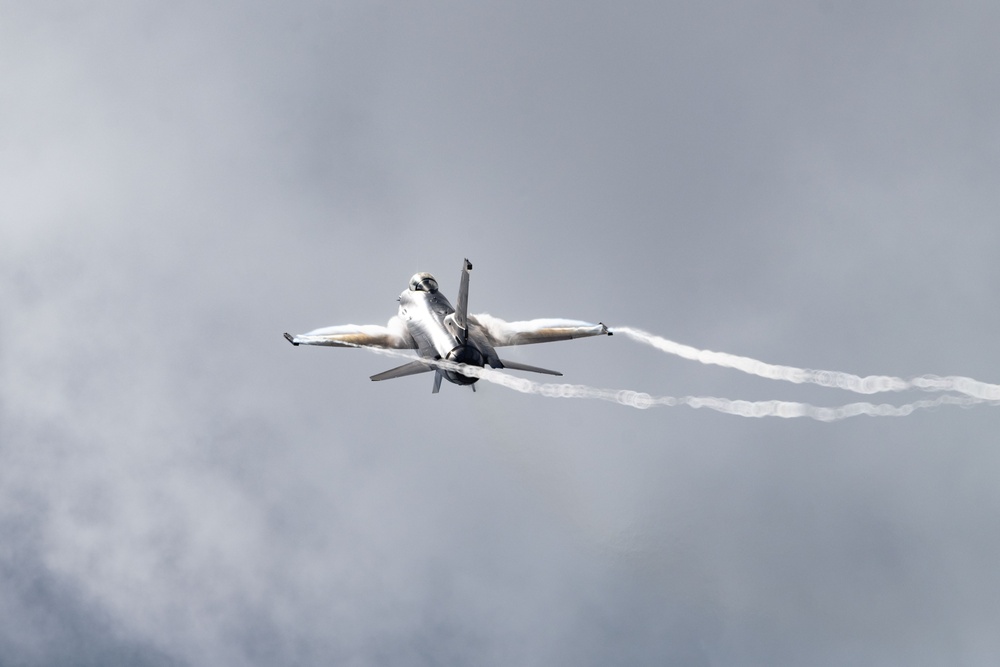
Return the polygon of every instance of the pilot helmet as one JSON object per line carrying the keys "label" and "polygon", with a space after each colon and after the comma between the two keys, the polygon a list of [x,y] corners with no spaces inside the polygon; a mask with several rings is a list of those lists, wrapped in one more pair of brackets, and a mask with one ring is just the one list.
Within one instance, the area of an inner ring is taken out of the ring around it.
{"label": "pilot helmet", "polygon": [[410,279],[409,288],[412,291],[422,291],[432,293],[436,293],[438,290],[438,283],[430,273],[425,272],[421,272],[416,274]]}

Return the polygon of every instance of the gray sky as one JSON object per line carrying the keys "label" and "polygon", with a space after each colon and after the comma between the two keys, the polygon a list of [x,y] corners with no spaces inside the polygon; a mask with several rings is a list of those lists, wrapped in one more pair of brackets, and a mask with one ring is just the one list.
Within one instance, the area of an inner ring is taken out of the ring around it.
{"label": "gray sky", "polygon": [[[463,256],[474,262],[470,309],[508,319],[567,317],[639,327],[684,343],[791,365],[908,377],[931,372],[999,381],[1000,187],[1000,12],[993,3],[612,4],[324,3],[1,3],[0,57],[0,663],[13,665],[568,664],[800,665],[995,664],[1000,651],[1000,452],[997,408],[941,408],[898,419],[752,420],[686,408],[639,411],[614,404],[527,396],[481,382],[478,394],[449,385],[434,397],[428,376],[370,383],[395,361],[350,350],[291,348],[280,335],[341,323],[385,323],[412,273],[430,270],[453,296]],[[843,404],[857,398],[836,390],[780,384],[668,357],[619,336],[515,350],[510,357],[563,371],[568,382],[662,393]]]}

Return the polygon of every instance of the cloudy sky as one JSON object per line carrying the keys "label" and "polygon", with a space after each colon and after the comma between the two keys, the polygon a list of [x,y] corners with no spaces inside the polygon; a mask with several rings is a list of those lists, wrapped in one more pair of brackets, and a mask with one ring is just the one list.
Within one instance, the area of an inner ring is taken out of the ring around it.
{"label": "cloudy sky", "polygon": [[[481,382],[478,394],[448,384],[432,396],[429,375],[371,384],[367,377],[398,363],[362,351],[291,347],[280,336],[331,324],[386,322],[412,273],[430,270],[453,296],[463,256],[473,261],[470,309],[508,319],[567,317],[642,328],[680,342],[790,365],[909,377],[931,372],[1000,381],[1000,224],[1000,10],[993,2],[614,3],[0,2],[0,663],[12,665],[361,665],[380,664],[993,665],[1000,654],[1000,410],[944,407],[903,418],[858,418],[835,423],[737,417],[684,407],[637,410],[611,403],[528,396]],[[776,383],[676,359],[619,336],[515,349],[513,359],[562,370],[568,382],[646,392],[843,404],[857,398],[837,390]]]}

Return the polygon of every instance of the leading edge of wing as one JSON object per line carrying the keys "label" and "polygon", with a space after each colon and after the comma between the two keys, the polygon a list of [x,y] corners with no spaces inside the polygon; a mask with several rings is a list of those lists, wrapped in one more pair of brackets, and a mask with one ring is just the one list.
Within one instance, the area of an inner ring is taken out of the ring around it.
{"label": "leading edge of wing", "polygon": [[402,321],[397,317],[392,317],[387,326],[347,324],[321,328],[297,335],[284,334],[285,338],[294,345],[310,345],[344,347],[366,346],[393,349],[416,349],[417,347]]}
{"label": "leading edge of wing", "polygon": [[595,324],[577,320],[550,318],[524,321],[508,322],[487,314],[478,314],[469,317],[470,321],[479,325],[494,347],[552,342],[599,335],[612,335],[605,324],[599,323]]}

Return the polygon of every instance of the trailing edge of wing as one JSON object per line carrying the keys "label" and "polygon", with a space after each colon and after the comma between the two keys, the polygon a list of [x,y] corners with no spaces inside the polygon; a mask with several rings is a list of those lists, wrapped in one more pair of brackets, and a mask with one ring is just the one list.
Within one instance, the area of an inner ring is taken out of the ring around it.
{"label": "trailing edge of wing", "polygon": [[511,361],[499,360],[503,368],[508,369],[527,371],[556,376],[560,376],[564,375],[560,372]]}
{"label": "trailing edge of wing", "polygon": [[435,370],[434,368],[421,361],[417,360],[369,377],[373,381],[378,381],[408,376]]}

